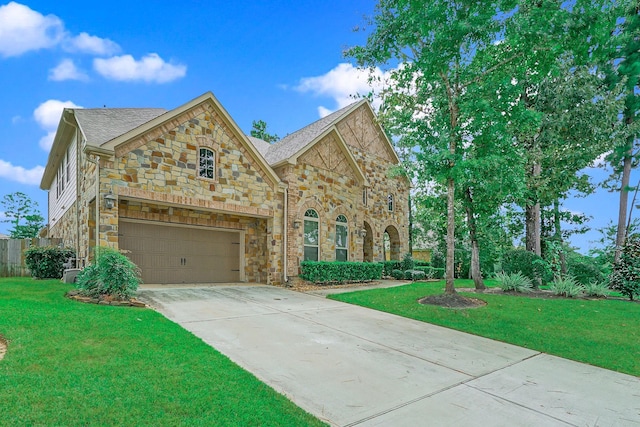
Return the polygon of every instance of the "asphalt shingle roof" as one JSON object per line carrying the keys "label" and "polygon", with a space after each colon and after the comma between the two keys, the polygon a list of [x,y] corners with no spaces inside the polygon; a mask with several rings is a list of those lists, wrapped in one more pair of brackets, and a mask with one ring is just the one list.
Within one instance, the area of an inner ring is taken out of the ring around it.
{"label": "asphalt shingle roof", "polygon": [[100,108],[96,109],[73,109],[77,121],[87,140],[87,143],[94,146],[99,146],[167,112],[165,109],[153,108]]}
{"label": "asphalt shingle roof", "polygon": [[273,165],[294,155],[302,149],[331,126],[356,104],[363,101],[358,101],[332,113],[309,125],[287,136],[276,143],[272,144],[264,157],[269,164]]}
{"label": "asphalt shingle roof", "polygon": [[268,143],[268,142],[261,139],[248,135],[246,136],[249,140],[260,153],[263,156],[263,158],[272,146],[272,144]]}

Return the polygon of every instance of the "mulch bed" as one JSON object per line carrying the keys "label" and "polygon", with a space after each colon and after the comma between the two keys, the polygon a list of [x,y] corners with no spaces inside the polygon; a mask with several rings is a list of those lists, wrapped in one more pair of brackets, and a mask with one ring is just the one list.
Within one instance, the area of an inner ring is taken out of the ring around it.
{"label": "mulch bed", "polygon": [[80,302],[87,303],[97,304],[102,305],[121,306],[142,307],[147,307],[146,304],[134,298],[129,299],[125,300],[109,295],[102,295],[98,297],[88,297],[80,294],[79,290],[71,290],[65,294],[66,297]]}
{"label": "mulch bed", "polygon": [[458,294],[441,294],[437,295],[433,295],[421,298],[417,301],[421,304],[428,305],[442,306],[441,307],[461,309],[476,308],[481,307],[486,305],[486,302],[479,299],[466,297]]}

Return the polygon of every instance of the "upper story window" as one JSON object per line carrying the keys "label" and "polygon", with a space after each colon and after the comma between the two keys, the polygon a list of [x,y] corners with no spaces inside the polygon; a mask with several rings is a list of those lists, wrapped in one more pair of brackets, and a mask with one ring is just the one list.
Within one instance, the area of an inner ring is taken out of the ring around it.
{"label": "upper story window", "polygon": [[62,159],[57,172],[56,179],[56,198],[58,198],[63,194],[67,184],[68,180],[67,175],[71,174],[67,171],[68,167],[68,162],[69,164],[67,153],[65,155]]}
{"label": "upper story window", "polygon": [[367,206],[368,202],[368,192],[367,187],[364,187],[362,193],[362,200],[363,206]]}
{"label": "upper story window", "polygon": [[199,176],[204,178],[213,179],[215,178],[215,153],[213,150],[206,148],[199,148]]}
{"label": "upper story window", "polygon": [[304,260],[319,261],[319,217],[317,212],[313,209],[308,209],[304,215]]}
{"label": "upper story window", "polygon": [[394,196],[391,194],[390,193],[387,197],[388,209],[390,212],[394,211]]}
{"label": "upper story window", "polygon": [[343,215],[339,215],[336,219],[336,234],[335,238],[336,252],[336,261],[348,261],[348,251],[347,247],[348,237],[348,229],[347,218]]}
{"label": "upper story window", "polygon": [[66,181],[69,183],[71,180],[71,163],[73,153],[71,147],[72,149],[71,145],[67,148],[66,156],[67,160],[66,163]]}

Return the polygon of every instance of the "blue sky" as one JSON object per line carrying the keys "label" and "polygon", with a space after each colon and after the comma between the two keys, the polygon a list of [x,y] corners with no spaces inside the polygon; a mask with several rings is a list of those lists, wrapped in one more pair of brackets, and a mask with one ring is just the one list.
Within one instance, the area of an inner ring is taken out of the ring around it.
{"label": "blue sky", "polygon": [[[0,197],[20,190],[39,203],[40,210],[46,216],[46,193],[39,189],[39,182],[62,107],[158,107],[171,109],[211,90],[243,130],[249,133],[253,119],[267,121],[269,131],[282,137],[353,101],[350,95],[367,92],[366,79],[341,54],[346,47],[364,43],[365,35],[352,29],[365,23],[364,16],[372,14],[375,2],[371,0],[277,1],[126,1],[114,0],[109,2],[39,1],[0,3],[0,135]],[[617,198],[601,190],[598,195],[566,202],[565,207],[593,216],[592,226],[600,227],[617,216]],[[585,250],[598,233],[593,233],[573,241]],[[0,232],[6,233],[7,224],[0,224]]]}

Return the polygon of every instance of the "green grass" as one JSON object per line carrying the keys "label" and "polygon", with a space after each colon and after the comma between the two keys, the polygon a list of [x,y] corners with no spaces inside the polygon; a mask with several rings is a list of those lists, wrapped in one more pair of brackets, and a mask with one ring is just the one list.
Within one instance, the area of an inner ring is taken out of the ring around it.
{"label": "green grass", "polygon": [[152,310],[141,308],[101,306],[76,302],[63,297],[69,286],[56,281],[38,281],[20,278],[0,279],[0,334],[9,342],[8,351],[0,366],[0,424],[16,426],[131,425],[139,426],[180,425],[214,426],[301,426],[324,425],[196,337]]}
{"label": "green grass", "polygon": [[[640,304],[622,300],[547,299],[519,296],[466,293],[461,295],[481,299],[487,302],[486,306],[473,309],[459,310],[419,304],[417,300],[424,296],[442,293],[444,289],[444,281],[425,283],[418,283],[392,288],[361,291],[331,295],[330,298],[379,310],[418,320],[435,324],[570,359],[633,375],[640,376]],[[456,281],[456,287],[473,287],[472,281]]]}

